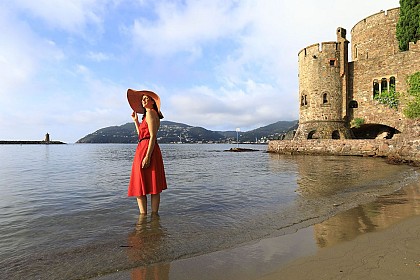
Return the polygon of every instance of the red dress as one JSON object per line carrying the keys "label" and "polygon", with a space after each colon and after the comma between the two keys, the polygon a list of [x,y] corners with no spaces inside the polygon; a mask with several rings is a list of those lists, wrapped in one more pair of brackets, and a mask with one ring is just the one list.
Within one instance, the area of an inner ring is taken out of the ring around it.
{"label": "red dress", "polygon": [[148,194],[158,194],[167,187],[163,162],[161,151],[159,146],[156,142],[152,153],[149,167],[145,168],[141,168],[142,162],[146,154],[150,139],[150,134],[145,117],[139,127],[139,142],[137,146],[132,166],[132,170],[128,190],[128,196],[142,196]]}

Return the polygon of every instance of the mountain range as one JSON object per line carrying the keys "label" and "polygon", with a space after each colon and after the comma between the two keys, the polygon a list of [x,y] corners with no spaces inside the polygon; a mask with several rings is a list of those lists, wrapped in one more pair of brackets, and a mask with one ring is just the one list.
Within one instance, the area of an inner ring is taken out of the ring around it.
{"label": "mountain range", "polygon": [[[213,131],[200,127],[196,127],[185,124],[168,121],[162,121],[157,136],[159,143],[218,143],[235,142],[239,135],[239,142],[246,143],[265,143],[269,140],[283,138],[297,128],[298,120],[294,121],[281,121],[246,132],[226,131]],[[75,143],[136,143],[138,138],[134,123],[130,122],[119,126],[112,126],[100,129],[81,138]]]}

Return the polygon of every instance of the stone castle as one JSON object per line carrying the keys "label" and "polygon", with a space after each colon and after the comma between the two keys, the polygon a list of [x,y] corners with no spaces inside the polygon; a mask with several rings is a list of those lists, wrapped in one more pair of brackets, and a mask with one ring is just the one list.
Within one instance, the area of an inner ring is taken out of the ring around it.
{"label": "stone castle", "polygon": [[[420,70],[420,42],[410,43],[408,51],[401,52],[398,47],[398,41],[396,37],[396,27],[399,17],[399,7],[372,15],[358,22],[351,30],[351,53],[352,61],[348,61],[349,53],[349,42],[346,38],[346,29],[339,27],[336,32],[337,41],[311,45],[301,50],[298,55],[299,67],[299,99],[300,103],[299,118],[299,126],[294,136],[293,140],[320,139],[373,139],[379,137],[390,139],[395,135],[403,132],[410,128],[410,121],[405,118],[402,112],[404,105],[403,98],[398,109],[390,108],[386,105],[380,103],[373,98],[379,92],[395,87],[395,91],[402,93],[407,92],[406,80],[408,76]],[[363,119],[364,124],[358,128],[351,128],[351,122],[355,119]]]}

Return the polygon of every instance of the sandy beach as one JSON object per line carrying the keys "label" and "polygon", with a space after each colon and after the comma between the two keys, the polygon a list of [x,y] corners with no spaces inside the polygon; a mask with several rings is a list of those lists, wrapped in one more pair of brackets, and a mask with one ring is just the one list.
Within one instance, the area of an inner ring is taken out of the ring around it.
{"label": "sandy beach", "polygon": [[385,230],[363,234],[352,240],[340,243],[333,246],[321,249],[316,254],[295,260],[274,272],[259,279],[264,280],[291,279],[372,279],[403,279],[408,280],[413,279],[420,279],[420,216],[415,216],[396,224]]}

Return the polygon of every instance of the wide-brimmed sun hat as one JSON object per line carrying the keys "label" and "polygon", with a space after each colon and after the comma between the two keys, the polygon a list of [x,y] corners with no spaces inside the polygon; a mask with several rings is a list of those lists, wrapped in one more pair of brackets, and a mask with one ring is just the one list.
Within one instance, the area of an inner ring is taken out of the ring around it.
{"label": "wide-brimmed sun hat", "polygon": [[142,106],[142,99],[143,95],[146,95],[152,98],[155,102],[157,106],[159,112],[157,113],[160,113],[160,107],[161,103],[159,97],[155,92],[147,90],[138,90],[128,89],[127,92],[127,97],[130,107],[136,112],[142,114],[144,113],[144,109]]}

